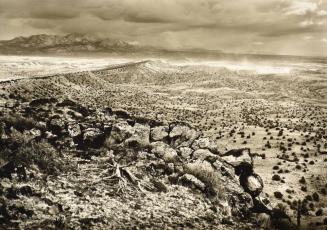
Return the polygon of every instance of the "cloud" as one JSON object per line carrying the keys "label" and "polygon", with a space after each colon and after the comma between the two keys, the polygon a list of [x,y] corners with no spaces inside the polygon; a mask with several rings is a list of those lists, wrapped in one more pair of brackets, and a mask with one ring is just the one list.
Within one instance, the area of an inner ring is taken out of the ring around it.
{"label": "cloud", "polygon": [[317,3],[313,2],[300,0],[295,0],[297,1],[292,1],[289,7],[287,8],[285,13],[288,15],[293,15],[291,14],[298,15],[305,15],[306,13],[315,11],[318,8]]}
{"label": "cloud", "polygon": [[306,35],[308,36],[304,36],[303,39],[306,40],[312,40],[314,37],[310,35]]}
{"label": "cloud", "polygon": [[316,13],[320,16],[324,16],[327,15],[327,10],[321,10]]}
{"label": "cloud", "polygon": [[308,45],[306,39],[297,39],[306,36],[323,37],[326,33],[327,13],[327,2],[322,0],[239,0],[235,1],[227,0],[164,0],[160,1],[156,0],[0,0],[0,21],[7,23],[1,27],[0,38],[10,38],[14,36],[28,35],[38,32],[61,34],[76,32],[94,34],[132,41],[144,45],[151,45],[165,47],[186,47],[232,50],[242,52],[254,49],[266,52],[275,52],[278,46],[287,42],[298,41],[303,43],[297,51],[294,47],[294,52],[311,52],[309,47],[304,49],[304,45]]}
{"label": "cloud", "polygon": [[252,43],[254,45],[255,45],[259,46],[265,44],[263,42],[257,41]]}

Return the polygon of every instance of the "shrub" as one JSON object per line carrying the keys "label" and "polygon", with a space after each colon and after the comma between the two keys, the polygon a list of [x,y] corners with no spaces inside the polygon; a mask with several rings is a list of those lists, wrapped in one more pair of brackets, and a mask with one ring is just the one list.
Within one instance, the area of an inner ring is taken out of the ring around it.
{"label": "shrub", "polygon": [[276,181],[280,181],[281,179],[279,175],[276,174],[272,176],[272,180]]}
{"label": "shrub", "polygon": [[65,165],[61,158],[60,153],[51,146],[48,142],[44,141],[40,142],[33,142],[35,141],[29,143],[25,143],[21,145],[16,153],[9,156],[10,160],[14,161],[16,165],[21,165],[26,167],[32,164],[36,164],[39,168],[49,174],[57,174],[61,171],[65,169]]}
{"label": "shrub", "polygon": [[2,121],[9,127],[13,127],[19,131],[29,130],[38,126],[36,122],[32,119],[23,117],[18,115],[12,115],[10,116],[6,116],[2,118]]}
{"label": "shrub", "polygon": [[225,195],[224,183],[221,180],[219,175],[215,171],[209,162],[205,161],[195,161],[195,162],[187,164],[185,168],[185,172],[193,175],[206,184],[206,185],[209,190],[213,189],[215,194],[217,194],[219,198],[224,199],[226,198]]}
{"label": "shrub", "polygon": [[277,191],[273,193],[275,194],[274,195],[277,199],[281,199],[283,196],[283,194],[281,192]]}
{"label": "shrub", "polygon": [[322,216],[323,214],[323,210],[322,209],[318,209],[315,214],[317,215],[315,216]]}
{"label": "shrub", "polygon": [[278,164],[277,166],[276,164],[274,167],[273,165],[273,170],[278,170],[279,168]]}
{"label": "shrub", "polygon": [[318,193],[316,192],[312,194],[312,197],[315,202],[319,202],[320,198]]}

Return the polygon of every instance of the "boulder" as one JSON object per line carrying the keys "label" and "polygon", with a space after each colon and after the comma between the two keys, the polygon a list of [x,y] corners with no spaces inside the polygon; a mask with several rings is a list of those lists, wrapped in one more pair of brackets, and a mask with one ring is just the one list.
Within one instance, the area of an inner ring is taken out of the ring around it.
{"label": "boulder", "polygon": [[30,132],[30,133],[34,138],[37,137],[41,136],[42,133],[41,132],[39,129],[34,128],[28,131]]}
{"label": "boulder", "polygon": [[244,149],[234,149],[229,151],[222,155],[221,156],[223,160],[234,167],[240,166],[240,165],[245,163],[251,165],[252,167],[253,163],[253,160],[250,153],[250,149],[246,148],[242,148]]}
{"label": "boulder", "polygon": [[69,107],[70,109],[75,111],[79,113],[84,117],[88,116],[90,112],[86,107],[70,99],[66,99],[56,105],[59,107]]}
{"label": "boulder", "polygon": [[41,137],[42,134],[40,130],[38,129],[32,128],[34,129],[28,130],[24,130],[23,134],[25,135],[26,140],[28,140],[29,141],[38,137]]}
{"label": "boulder", "polygon": [[248,192],[252,197],[256,197],[257,196],[262,192],[263,188],[263,182],[260,176],[254,173],[252,175],[246,176],[241,175],[240,178],[240,183],[246,192]]}
{"label": "boulder", "polygon": [[102,147],[104,142],[104,134],[100,129],[96,128],[89,128],[83,131],[83,141],[84,147],[88,147],[97,148],[97,149]]}
{"label": "boulder", "polygon": [[175,147],[187,147],[191,146],[192,142],[201,134],[197,132],[197,131],[189,127],[189,126],[177,124],[178,125],[174,125],[169,134],[169,138],[171,139],[171,145]]}
{"label": "boulder", "polygon": [[151,129],[151,140],[154,141],[161,141],[167,138],[169,134],[168,135],[169,128],[165,126],[158,126]]}
{"label": "boulder", "polygon": [[205,137],[197,139],[193,142],[192,147],[194,150],[203,149],[207,149],[211,151],[213,153],[218,153],[218,149],[216,143],[214,143],[211,139],[207,137]]}
{"label": "boulder", "polygon": [[29,106],[34,107],[42,106],[44,105],[57,103],[58,102],[56,98],[38,98],[40,99],[35,99],[30,102],[29,105]]}
{"label": "boulder", "polygon": [[166,185],[161,181],[157,179],[153,178],[152,180],[151,178],[151,182],[155,188],[157,192],[166,192],[164,193],[168,192],[168,189]]}
{"label": "boulder", "polygon": [[[230,203],[233,207],[233,211],[231,211],[241,217],[245,217],[249,218],[250,212],[254,205],[253,200],[250,194],[243,192],[243,193],[236,194],[238,193],[233,193],[233,198],[231,199],[235,199],[235,201]],[[228,185],[225,186],[229,186],[229,183]]]}
{"label": "boulder", "polygon": [[187,160],[191,158],[191,155],[193,151],[191,148],[187,147],[181,147],[180,149],[179,147],[179,152],[181,157],[185,160]]}
{"label": "boulder", "polygon": [[117,117],[121,118],[126,119],[130,118],[130,116],[128,112],[126,110],[122,109],[112,109],[113,115],[114,113]]}
{"label": "boulder", "polygon": [[195,189],[200,189],[198,190],[204,191],[206,187],[206,185],[200,180],[193,175],[189,174],[185,174],[178,179],[178,183],[185,186]]}
{"label": "boulder", "polygon": [[68,110],[67,113],[67,114],[71,116],[72,119],[82,119],[83,117],[84,116],[80,113],[76,111],[72,110]]}
{"label": "boulder", "polygon": [[80,105],[76,102],[70,99],[64,99],[64,100],[57,104],[57,106],[62,107],[72,107]]}
{"label": "boulder", "polygon": [[71,124],[69,124],[67,128],[67,129],[69,136],[73,138],[78,136],[81,135],[81,129],[79,124],[73,123]]}
{"label": "boulder", "polygon": [[214,154],[207,149],[199,149],[195,151],[194,151],[192,155],[192,159],[193,159],[206,160],[204,159],[211,161],[215,161],[217,159],[217,155]]}
{"label": "boulder", "polygon": [[119,144],[121,143],[130,137],[134,134],[134,128],[125,121],[121,121],[113,125],[112,128],[110,136],[106,142],[108,146],[112,145]]}
{"label": "boulder", "polygon": [[163,142],[154,142],[152,143],[151,144],[151,152],[157,156],[157,157],[161,158],[166,162],[175,162],[178,157],[178,155],[176,151],[167,144]]}
{"label": "boulder", "polygon": [[253,211],[257,213],[272,213],[270,212],[274,209],[273,208],[267,196],[263,193],[260,194],[254,198],[253,197],[254,208],[253,206]]}
{"label": "boulder", "polygon": [[235,180],[237,178],[235,174],[235,170],[231,165],[224,163],[219,159],[212,163],[212,164],[215,169],[222,174],[222,176],[229,178],[231,180]]}
{"label": "boulder", "polygon": [[49,125],[49,130],[53,133],[57,135],[63,134],[62,133],[65,129],[66,123],[65,125],[65,121],[59,118],[54,118],[50,120]]}
{"label": "boulder", "polygon": [[46,131],[45,134],[45,138],[48,139],[53,139],[57,138],[57,135],[54,134],[50,131]]}
{"label": "boulder", "polygon": [[133,132],[132,136],[125,140],[125,144],[130,147],[147,147],[150,143],[149,136],[150,138],[150,126],[146,125],[141,125],[143,124],[136,123],[133,128],[134,128],[134,132]]}

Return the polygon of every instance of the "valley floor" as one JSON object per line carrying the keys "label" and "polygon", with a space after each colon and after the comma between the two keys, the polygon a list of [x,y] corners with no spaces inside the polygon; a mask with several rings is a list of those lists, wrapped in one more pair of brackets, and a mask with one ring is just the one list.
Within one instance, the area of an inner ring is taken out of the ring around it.
{"label": "valley floor", "polygon": [[[264,185],[263,192],[276,207],[280,202],[296,223],[297,201],[301,201],[303,205],[302,225],[317,228],[327,221],[327,199],[326,195],[327,183],[327,81],[325,70],[312,72],[301,69],[290,73],[262,74],[246,71],[233,71],[220,67],[171,65],[160,61],[145,61],[115,68],[85,71],[74,73],[59,74],[46,78],[11,81],[1,84],[0,89],[1,98],[0,103],[3,107],[15,108],[15,103],[26,103],[38,98],[46,98],[53,97],[59,100],[70,99],[93,108],[102,110],[109,107],[122,112],[126,111],[134,117],[140,117],[162,122],[166,124],[177,121],[189,124],[216,141],[219,152],[225,152],[231,149],[250,148],[254,155],[254,168],[263,180]],[[82,165],[81,174],[87,179]],[[96,164],[96,159],[91,159],[90,164]],[[62,187],[69,186],[69,182]],[[100,191],[97,196],[102,196]]]}

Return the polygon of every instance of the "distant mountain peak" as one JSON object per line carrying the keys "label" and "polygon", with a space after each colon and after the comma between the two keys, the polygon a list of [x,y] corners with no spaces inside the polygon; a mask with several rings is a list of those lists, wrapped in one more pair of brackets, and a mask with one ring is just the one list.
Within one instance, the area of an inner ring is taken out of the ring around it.
{"label": "distant mountain peak", "polygon": [[108,38],[101,38],[95,35],[75,33],[70,34],[62,35],[51,35],[43,34],[33,35],[26,37],[17,37],[13,39],[4,41],[0,41],[0,53],[6,53],[47,52],[63,53],[68,52],[106,52],[127,51],[135,48],[134,46],[124,41]]}

